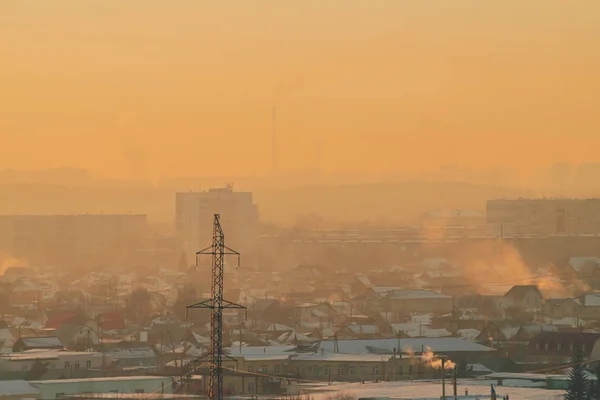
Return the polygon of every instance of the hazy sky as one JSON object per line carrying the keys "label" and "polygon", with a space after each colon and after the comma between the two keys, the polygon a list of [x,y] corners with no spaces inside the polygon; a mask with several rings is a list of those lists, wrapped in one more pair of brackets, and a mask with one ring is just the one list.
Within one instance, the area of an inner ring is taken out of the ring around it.
{"label": "hazy sky", "polygon": [[390,171],[434,169],[443,164],[454,163],[477,168],[510,165],[525,172],[537,165],[560,161],[600,161],[600,1],[554,0],[437,0],[237,0],[224,1],[184,0],[1,0],[0,9],[0,168],[30,169],[69,166],[89,168],[96,176],[150,178],[181,176],[267,173],[271,162],[271,105],[278,104],[281,169],[301,170],[321,159],[324,171]]}

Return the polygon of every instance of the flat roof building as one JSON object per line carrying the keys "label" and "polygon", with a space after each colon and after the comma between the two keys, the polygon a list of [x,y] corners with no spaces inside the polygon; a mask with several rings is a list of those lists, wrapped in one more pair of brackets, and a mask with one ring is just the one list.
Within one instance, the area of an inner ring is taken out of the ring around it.
{"label": "flat roof building", "polygon": [[225,235],[225,242],[227,246],[243,254],[256,253],[259,239],[259,215],[257,206],[253,203],[253,192],[235,192],[230,185],[224,188],[210,189],[208,191],[179,193],[176,194],[176,228],[186,255],[194,254],[212,243],[212,229],[214,214],[220,214],[221,218],[220,222]]}
{"label": "flat roof building", "polygon": [[596,234],[600,233],[600,198],[581,199],[547,198],[520,199],[505,199],[487,200],[486,217],[488,227],[495,235],[545,235],[562,234],[569,235]]}

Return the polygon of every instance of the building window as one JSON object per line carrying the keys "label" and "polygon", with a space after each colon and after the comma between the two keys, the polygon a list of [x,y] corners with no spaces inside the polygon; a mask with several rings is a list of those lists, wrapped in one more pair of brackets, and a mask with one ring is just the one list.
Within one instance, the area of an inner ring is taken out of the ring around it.
{"label": "building window", "polygon": [[80,367],[80,363],[79,362],[75,362],[74,367],[77,371]]}
{"label": "building window", "polygon": [[248,392],[250,393],[254,393],[254,388],[255,390],[254,384],[253,382],[249,382],[248,385]]}
{"label": "building window", "polygon": [[87,361],[86,362],[86,369],[91,369],[91,361],[89,360]]}
{"label": "building window", "polygon": [[399,368],[399,375],[402,376],[403,374],[403,368],[401,365]]}
{"label": "building window", "polygon": [[278,375],[281,374],[281,366],[279,365],[275,365],[274,369],[274,373]]}
{"label": "building window", "polygon": [[356,375],[356,368],[354,366],[351,366],[350,365],[349,370],[350,375],[354,375],[352,376]]}
{"label": "building window", "polygon": [[314,376],[315,374],[315,376],[319,375],[319,370],[318,366],[313,366],[312,371]]}
{"label": "building window", "polygon": [[379,368],[378,366],[374,366],[372,372],[373,370],[373,376],[375,376],[379,375],[380,371],[379,373]]}
{"label": "building window", "polygon": [[235,384],[231,383],[229,383],[228,386],[229,391],[231,392],[235,392]]}
{"label": "building window", "polygon": [[549,350],[549,345],[547,342],[545,345],[545,349],[546,351]]}
{"label": "building window", "polygon": [[64,369],[68,369],[70,368],[70,364],[69,362],[65,362],[64,365]]}

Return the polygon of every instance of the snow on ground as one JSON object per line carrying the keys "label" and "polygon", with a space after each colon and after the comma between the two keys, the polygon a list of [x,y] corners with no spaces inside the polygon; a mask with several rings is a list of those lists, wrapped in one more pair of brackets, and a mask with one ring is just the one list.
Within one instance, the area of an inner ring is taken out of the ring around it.
{"label": "snow on ground", "polygon": [[[299,388],[311,393],[311,397],[315,400],[326,400],[334,398],[339,394],[353,395],[357,398],[384,398],[408,400],[428,400],[441,399],[441,383],[437,381],[419,382],[401,382],[337,384],[318,386],[309,385]],[[496,388],[497,398],[500,399],[507,394],[511,400],[563,400],[564,391],[525,387],[516,387],[500,386]],[[490,381],[469,381],[459,381],[457,389],[458,399],[474,399],[476,395],[480,395],[480,400],[490,399]],[[447,382],[446,391],[447,400],[453,399],[451,382]],[[467,388],[469,397],[463,397]]]}

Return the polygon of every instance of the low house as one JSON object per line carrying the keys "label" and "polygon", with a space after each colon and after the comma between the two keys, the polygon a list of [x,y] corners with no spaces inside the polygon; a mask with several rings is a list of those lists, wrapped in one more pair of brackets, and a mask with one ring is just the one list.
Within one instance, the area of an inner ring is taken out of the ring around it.
{"label": "low house", "polygon": [[600,257],[590,256],[582,256],[578,257],[571,257],[568,261],[568,265],[577,277],[587,280],[596,277],[600,276]]}
{"label": "low house", "polygon": [[524,311],[537,311],[542,309],[543,305],[543,296],[537,285],[515,285],[504,295],[505,303],[505,308],[517,308]]}
{"label": "low house", "polygon": [[410,357],[401,357],[390,355],[368,354],[348,354],[317,352],[319,353],[301,354],[291,357],[291,364],[292,370],[297,372],[299,378],[305,380],[347,382],[374,381],[387,381],[405,379],[416,379],[431,378],[435,375],[432,369],[424,368],[412,368],[415,364]]}
{"label": "low house", "polygon": [[568,298],[554,298],[552,299],[547,299],[545,303],[545,314],[550,317],[556,319],[560,319],[566,317],[571,317],[579,315],[579,306],[578,302],[574,299]]}
{"label": "low house", "polygon": [[337,333],[337,337],[340,339],[364,339],[371,338],[380,337],[381,335],[380,329],[376,325],[372,324],[362,324],[352,323],[341,327]]}
{"label": "low house", "polygon": [[15,343],[13,347],[13,352],[21,352],[31,350],[60,350],[64,349],[64,345],[57,337],[53,336],[45,336],[43,337],[22,337],[18,339]]}
{"label": "low house", "polygon": [[479,362],[482,358],[486,358],[496,353],[495,349],[476,343],[464,340],[460,338],[449,337],[447,338],[395,338],[375,339],[353,340],[324,340],[317,344],[312,350],[316,352],[323,351],[327,353],[331,353],[336,352],[344,354],[367,354],[392,355],[400,349],[402,354],[407,355],[413,354],[418,355],[430,352],[449,356],[452,360],[470,362]]}
{"label": "low house", "polygon": [[44,330],[51,331],[58,329],[61,325],[66,324],[72,325],[81,324],[85,323],[85,318],[77,313],[61,313],[54,315],[50,316],[44,327]]}
{"label": "low house", "polygon": [[101,377],[90,379],[68,379],[37,381],[30,382],[31,385],[39,389],[40,392],[37,398],[40,400],[47,400],[56,399],[66,396],[84,393],[113,394],[130,394],[130,397],[135,394],[139,397],[143,397],[143,393],[149,394],[156,393],[172,394],[173,390],[173,381],[171,377],[148,376],[132,376],[130,377]]}
{"label": "low house", "polygon": [[394,320],[400,320],[409,313],[438,314],[445,314],[450,313],[453,309],[453,297],[435,292],[424,290],[393,290],[382,297],[383,311],[395,315]]}
{"label": "low house", "polygon": [[4,353],[12,351],[13,346],[15,342],[15,339],[11,331],[5,321],[0,321],[0,353]]}
{"label": "low house", "polygon": [[337,311],[328,303],[303,303],[294,306],[294,319],[297,325],[308,328],[320,328],[331,327],[334,318],[337,314]]}
{"label": "low house", "polygon": [[103,368],[111,363],[110,358],[103,354],[98,352],[75,352],[60,350],[43,350],[39,351],[34,350],[17,353],[12,353],[4,355],[0,355],[0,379],[31,379],[33,375],[38,375],[32,379],[51,379],[82,378],[97,376],[102,373]]}
{"label": "low house", "polygon": [[589,359],[595,344],[600,338],[600,334],[596,333],[572,332],[541,332],[530,340],[528,348],[528,359],[530,362],[551,363],[567,363],[571,361],[575,355],[580,354],[585,361]]}
{"label": "low house", "polygon": [[111,331],[120,331],[126,328],[125,320],[123,315],[117,312],[106,312],[97,316],[98,326],[99,329],[104,332]]}
{"label": "low house", "polygon": [[63,345],[71,349],[80,351],[88,349],[98,344],[99,342],[99,335],[92,327],[85,325],[72,325],[62,324],[59,328],[54,331],[54,335],[58,338]]}
{"label": "low house", "polygon": [[578,315],[579,318],[583,320],[600,320],[600,293],[588,293],[583,295],[576,299],[576,301],[579,305],[578,312],[574,315]]}

